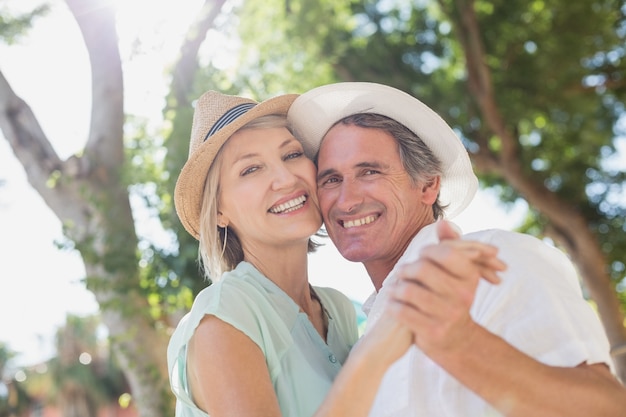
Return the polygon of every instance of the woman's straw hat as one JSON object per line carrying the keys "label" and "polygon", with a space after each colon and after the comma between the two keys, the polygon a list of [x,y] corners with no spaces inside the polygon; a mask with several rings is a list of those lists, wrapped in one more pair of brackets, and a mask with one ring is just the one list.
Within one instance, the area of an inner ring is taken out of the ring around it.
{"label": "woman's straw hat", "polygon": [[227,95],[214,91],[208,91],[197,100],[195,108],[192,126],[190,146],[188,159],[181,171],[177,181],[174,194],[175,208],[182,224],[191,235],[199,239],[201,205],[205,182],[208,171],[218,152],[231,135],[247,123],[262,116],[273,114],[286,115],[290,106],[298,95],[292,94],[278,96],[259,103],[253,100],[243,97]]}

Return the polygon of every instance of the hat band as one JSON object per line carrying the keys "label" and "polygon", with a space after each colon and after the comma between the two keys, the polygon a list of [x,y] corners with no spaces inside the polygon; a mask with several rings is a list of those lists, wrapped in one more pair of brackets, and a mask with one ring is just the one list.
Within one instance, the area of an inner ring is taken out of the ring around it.
{"label": "hat band", "polygon": [[211,136],[221,129],[231,123],[238,118],[244,114],[257,104],[253,103],[242,103],[230,109],[219,118],[209,131],[205,137],[203,141],[205,141]]}

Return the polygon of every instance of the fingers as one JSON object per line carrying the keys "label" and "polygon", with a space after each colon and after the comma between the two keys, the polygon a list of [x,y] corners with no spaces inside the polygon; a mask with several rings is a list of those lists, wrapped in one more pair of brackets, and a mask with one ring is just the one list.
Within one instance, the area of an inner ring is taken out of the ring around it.
{"label": "fingers", "polygon": [[441,263],[447,262],[451,260],[450,258],[458,255],[455,251],[462,251],[462,255],[475,259],[482,257],[496,257],[498,252],[497,247],[481,242],[469,240],[455,239],[448,239],[435,244],[428,245],[423,248],[420,253],[421,257],[428,257]]}
{"label": "fingers", "polygon": [[[436,350],[448,350],[459,347],[466,332],[473,322],[469,313],[469,307],[463,303],[451,303],[446,299],[438,296],[428,289],[413,282],[400,281],[395,283],[389,290],[389,297],[386,301],[386,313],[413,333],[414,337],[414,343],[426,353]],[[407,298],[416,302],[406,303]]]}
{"label": "fingers", "polygon": [[488,281],[495,284],[501,282],[496,272],[505,270],[506,266],[502,261],[497,258],[498,249],[494,246],[480,242],[460,239],[460,234],[455,230],[453,225],[447,221],[442,220],[437,223],[437,232],[440,242],[439,244],[427,246],[421,251],[421,256],[430,259],[443,267],[447,267],[453,273],[457,275],[461,274],[472,266],[467,264],[468,261],[474,261],[476,266],[481,267],[481,276]]}
{"label": "fingers", "polygon": [[497,248],[480,242],[457,240],[447,240],[438,244],[425,247],[421,252],[419,260],[405,265],[402,269],[402,276],[406,277],[417,276],[420,269],[424,267],[424,262],[431,263],[446,272],[451,276],[461,280],[465,279],[474,280],[483,278],[494,284],[500,283],[500,279],[497,274],[506,269],[506,264],[497,258]]}
{"label": "fingers", "polygon": [[477,288],[481,279],[493,284],[498,284],[501,280],[498,274],[506,269],[506,265],[498,256],[498,247],[481,242],[461,239],[459,234],[449,222],[441,221],[437,225],[438,243],[424,247],[416,261],[405,264],[398,268],[392,285],[388,286],[389,295],[386,312],[409,329],[414,335],[416,344],[423,350],[456,348],[464,343],[469,331],[477,327],[470,314]]}
{"label": "fingers", "polygon": [[388,310],[387,314],[383,315],[375,324],[358,342],[357,347],[362,351],[367,351],[371,353],[377,362],[389,365],[401,357],[414,342],[414,337],[411,329],[404,324],[397,316]]}
{"label": "fingers", "polygon": [[463,275],[456,275],[434,263],[423,259],[404,266],[398,270],[396,284],[395,282],[398,300],[413,306],[417,309],[425,311],[432,311],[434,301],[425,297],[436,297],[441,300],[437,307],[444,308],[446,304],[453,306],[461,306],[469,308],[473,302],[476,287],[482,275],[489,275],[489,271],[482,272],[481,268],[473,267]]}
{"label": "fingers", "polygon": [[460,235],[453,227],[448,221],[442,220],[437,223],[437,233],[440,241],[444,240],[453,239],[459,239]]}

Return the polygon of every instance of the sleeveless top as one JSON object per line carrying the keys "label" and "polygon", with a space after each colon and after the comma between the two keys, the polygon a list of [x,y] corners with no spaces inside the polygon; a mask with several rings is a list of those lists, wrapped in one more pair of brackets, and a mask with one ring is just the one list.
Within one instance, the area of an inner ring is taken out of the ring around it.
{"label": "sleeveless top", "polygon": [[324,399],[348,354],[358,337],[356,310],[351,301],[335,289],[315,287],[315,291],[328,317],[327,342],[323,340],[306,315],[286,293],[247,262],[242,262],[233,270],[226,273],[217,281],[198,294],[189,313],[180,321],[170,340],[167,353],[170,384],[177,399],[176,417],[205,417],[209,415],[194,405],[186,375],[187,344],[204,315],[211,314],[240,330],[259,346],[264,354],[271,379],[284,417],[305,417],[313,415]]}

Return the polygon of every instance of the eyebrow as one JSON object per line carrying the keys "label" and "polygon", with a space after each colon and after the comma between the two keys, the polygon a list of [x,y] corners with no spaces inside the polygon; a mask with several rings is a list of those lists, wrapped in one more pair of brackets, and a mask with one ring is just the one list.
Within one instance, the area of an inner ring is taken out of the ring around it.
{"label": "eyebrow", "polygon": [[[233,164],[235,164],[245,160],[248,159],[258,156],[258,153],[248,153],[238,156],[233,162]],[[285,140],[279,145],[279,149],[281,149],[287,146],[291,143],[294,142],[298,142],[295,138],[291,137]]]}
{"label": "eyebrow", "polygon": [[[355,165],[354,168],[370,168],[381,169],[385,167],[386,166],[378,162],[362,162]],[[320,172],[318,172],[317,178],[318,180],[327,176],[332,175],[338,172],[337,170],[333,168],[329,168]]]}

